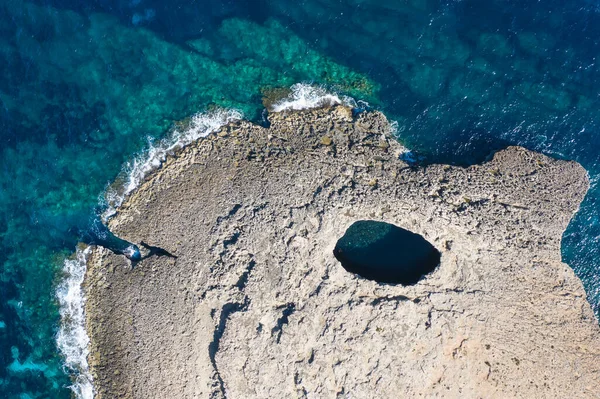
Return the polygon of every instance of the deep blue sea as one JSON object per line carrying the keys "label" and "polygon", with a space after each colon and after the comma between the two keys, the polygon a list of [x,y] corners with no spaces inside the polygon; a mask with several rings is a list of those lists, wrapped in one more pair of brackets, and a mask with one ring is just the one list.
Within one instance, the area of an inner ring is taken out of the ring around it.
{"label": "deep blue sea", "polygon": [[0,0],[0,398],[49,398],[92,397],[82,386],[85,372],[74,358],[85,354],[72,348],[72,342],[86,342],[81,329],[64,327],[81,319],[80,309],[68,309],[78,302],[82,260],[72,259],[82,226],[114,201],[113,195],[132,189],[139,176],[131,178],[149,152],[155,153],[164,137],[180,139],[182,126],[206,133],[218,123],[240,115],[264,124],[263,94],[301,82],[367,102],[398,123],[398,138],[422,162],[477,163],[493,151],[514,143],[561,158],[577,160],[588,170],[593,186],[565,234],[562,249],[563,258],[582,279],[597,315],[600,311],[600,211],[598,207],[600,164],[600,9],[595,0],[485,0],[166,0]]}

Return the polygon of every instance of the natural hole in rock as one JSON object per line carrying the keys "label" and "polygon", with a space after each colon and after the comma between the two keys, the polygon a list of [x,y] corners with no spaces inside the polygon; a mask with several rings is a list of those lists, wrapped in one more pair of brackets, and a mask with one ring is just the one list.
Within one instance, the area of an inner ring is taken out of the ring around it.
{"label": "natural hole in rock", "polygon": [[420,235],[391,224],[377,221],[361,220],[352,224],[338,241],[334,250],[334,255],[341,263],[345,270],[370,280],[386,283],[409,285],[417,283],[422,277],[431,272],[439,265],[441,255],[439,251],[424,238]]}

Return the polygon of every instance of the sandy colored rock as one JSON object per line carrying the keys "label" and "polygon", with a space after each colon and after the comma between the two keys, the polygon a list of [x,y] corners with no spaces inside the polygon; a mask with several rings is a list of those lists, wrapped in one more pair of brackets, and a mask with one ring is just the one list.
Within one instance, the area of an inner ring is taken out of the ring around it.
{"label": "sandy colored rock", "polygon": [[[560,238],[588,188],[587,174],[579,164],[551,159],[515,146],[499,152],[486,164],[464,168],[437,165],[413,169],[398,158],[402,148],[389,135],[389,126],[382,113],[364,113],[354,119],[349,109],[337,108],[270,115],[270,129],[242,122],[226,126],[220,132],[183,149],[145,182],[120,209],[110,227],[127,240],[158,245],[177,255],[178,259],[148,258],[131,271],[125,258],[100,249],[91,256],[86,280],[88,329],[92,342],[90,359],[98,398],[399,398],[408,397],[519,398],[597,397],[600,390],[600,330],[579,280],[560,257]],[[442,252],[441,266],[413,287],[382,285],[347,273],[332,255],[335,243],[349,225],[360,219],[383,220],[422,235]],[[323,146],[321,137],[331,137],[331,145]]]}

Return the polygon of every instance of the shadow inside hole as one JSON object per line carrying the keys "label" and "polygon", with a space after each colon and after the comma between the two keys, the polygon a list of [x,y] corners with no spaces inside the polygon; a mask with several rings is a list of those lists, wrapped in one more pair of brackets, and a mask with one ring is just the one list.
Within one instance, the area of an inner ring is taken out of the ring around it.
{"label": "shadow inside hole", "polygon": [[354,273],[364,278],[382,283],[410,285],[417,283],[423,277],[434,270],[439,265],[441,256],[440,252],[424,238],[420,235],[391,224],[377,221],[361,220],[352,224],[338,241],[334,250],[334,256],[348,272]]}

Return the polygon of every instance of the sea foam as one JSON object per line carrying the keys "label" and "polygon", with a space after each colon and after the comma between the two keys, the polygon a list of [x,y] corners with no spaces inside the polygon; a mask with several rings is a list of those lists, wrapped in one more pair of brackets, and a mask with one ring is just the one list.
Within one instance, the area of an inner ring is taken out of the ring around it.
{"label": "sea foam", "polygon": [[332,92],[321,86],[316,86],[305,83],[299,83],[293,85],[290,89],[291,91],[289,95],[271,105],[270,111],[275,112],[279,112],[291,110],[299,110],[331,106],[341,104],[347,105],[352,107],[356,107],[356,103],[354,99],[346,96],[342,96]]}
{"label": "sea foam", "polygon": [[56,339],[58,347],[64,358],[65,364],[72,372],[74,379],[73,383],[70,387],[76,397],[80,399],[92,399],[94,395],[92,380],[87,361],[89,340],[85,328],[85,315],[84,311],[85,295],[81,285],[84,279],[86,268],[86,263],[90,248],[77,249],[75,258],[65,260],[63,270],[65,276],[58,287],[57,292],[57,297],[60,305],[61,325]]}

